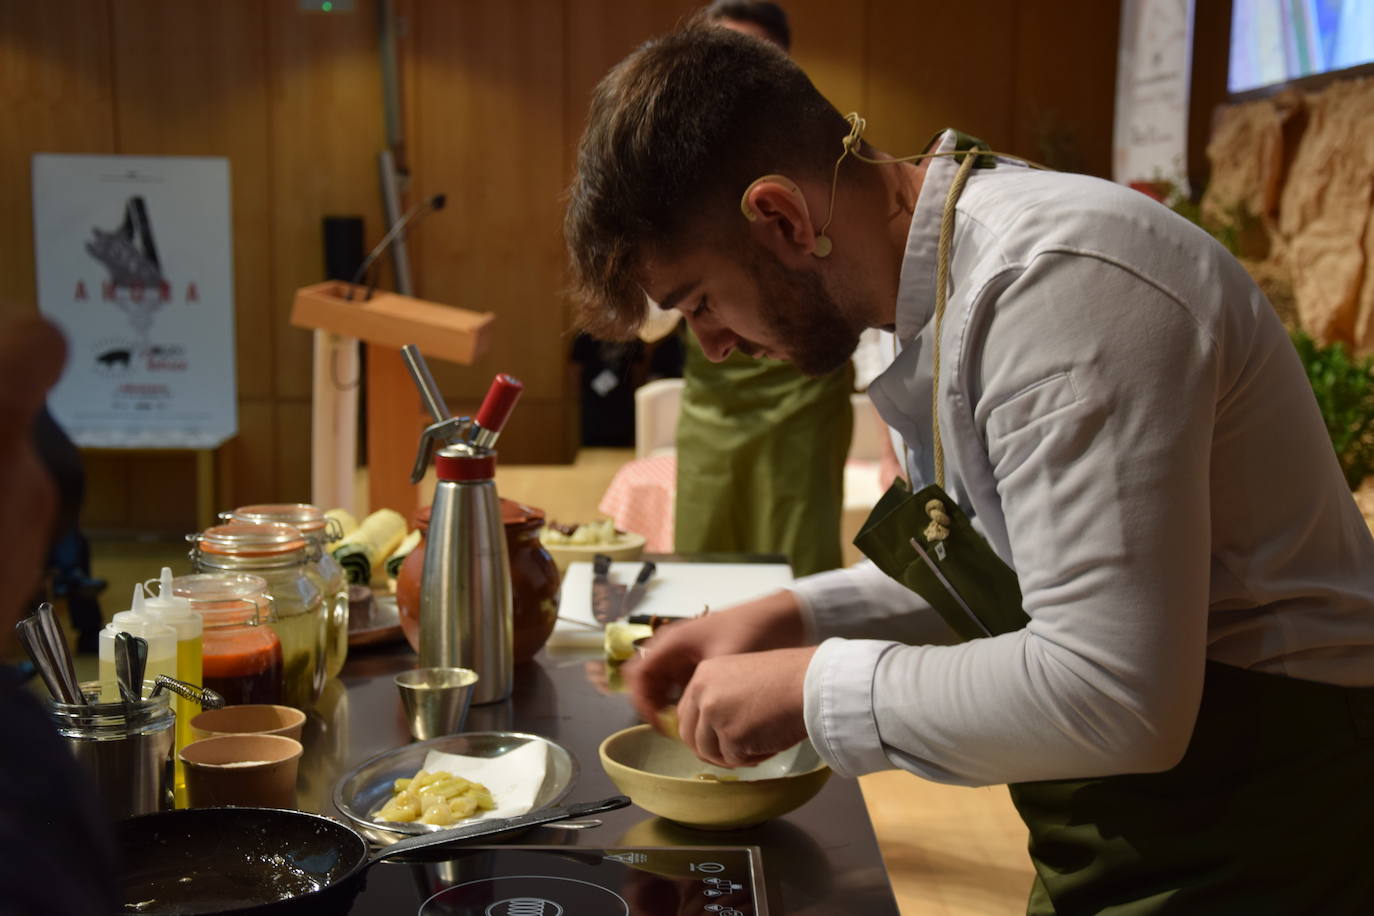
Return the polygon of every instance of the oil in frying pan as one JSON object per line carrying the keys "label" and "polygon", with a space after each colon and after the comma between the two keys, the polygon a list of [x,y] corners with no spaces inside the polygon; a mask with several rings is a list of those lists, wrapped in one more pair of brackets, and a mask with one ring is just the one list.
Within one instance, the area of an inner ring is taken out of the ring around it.
{"label": "oil in frying pan", "polygon": [[317,873],[312,874],[278,853],[245,856],[237,862],[220,860],[187,870],[181,862],[158,869],[150,868],[126,878],[122,912],[134,914],[173,914],[189,916],[282,901],[319,890],[325,885]]}

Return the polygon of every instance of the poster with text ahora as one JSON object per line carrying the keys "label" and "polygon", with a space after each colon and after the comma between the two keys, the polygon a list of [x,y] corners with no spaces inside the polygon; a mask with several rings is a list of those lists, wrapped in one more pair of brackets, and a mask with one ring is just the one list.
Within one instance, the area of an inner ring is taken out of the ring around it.
{"label": "poster with text ahora", "polygon": [[64,331],[68,345],[67,366],[48,403],[53,413],[76,443],[84,447],[213,448],[236,434],[235,338],[229,167],[225,158],[35,154],[32,179],[37,286],[40,310]]}

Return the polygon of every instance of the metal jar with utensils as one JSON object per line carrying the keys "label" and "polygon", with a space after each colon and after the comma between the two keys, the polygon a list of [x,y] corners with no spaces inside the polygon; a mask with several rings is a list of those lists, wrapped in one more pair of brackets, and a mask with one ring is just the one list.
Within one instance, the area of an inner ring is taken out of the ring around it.
{"label": "metal jar with utensils", "polygon": [[295,527],[278,523],[246,524],[237,522],[210,528],[199,534],[187,536],[194,546],[190,554],[194,573],[246,572],[264,578],[273,601],[275,619],[268,623],[280,638],[284,667],[284,703],[308,711],[319,697],[325,681],[326,631],[321,590],[307,571],[309,543]]}
{"label": "metal jar with utensils", "polygon": [[[48,701],[49,716],[74,755],[91,775],[111,817],[115,820],[171,808],[173,801],[173,749],[175,716],[169,704],[169,694],[160,692],[132,702],[99,702],[99,684],[83,684],[83,689],[90,702],[85,704],[67,704],[54,699]],[[151,682],[144,684],[151,691]]]}
{"label": "metal jar with utensils", "polygon": [[524,387],[517,379],[498,374],[475,418],[451,417],[419,351],[412,345],[401,350],[424,400],[435,420],[424,432],[411,479],[418,484],[432,458],[438,477],[426,540],[420,591],[420,668],[467,668],[479,675],[471,701],[474,706],[502,701],[511,694],[513,683],[513,607],[508,555],[500,505],[494,482],[496,452],[492,448]]}

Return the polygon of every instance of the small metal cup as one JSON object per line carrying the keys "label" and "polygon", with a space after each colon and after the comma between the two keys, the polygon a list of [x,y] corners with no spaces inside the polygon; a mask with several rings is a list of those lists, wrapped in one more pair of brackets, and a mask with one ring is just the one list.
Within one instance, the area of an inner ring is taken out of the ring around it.
{"label": "small metal cup", "polygon": [[418,741],[461,732],[478,678],[477,673],[469,669],[453,667],[432,667],[412,670],[396,675],[394,680],[399,690],[411,734]]}

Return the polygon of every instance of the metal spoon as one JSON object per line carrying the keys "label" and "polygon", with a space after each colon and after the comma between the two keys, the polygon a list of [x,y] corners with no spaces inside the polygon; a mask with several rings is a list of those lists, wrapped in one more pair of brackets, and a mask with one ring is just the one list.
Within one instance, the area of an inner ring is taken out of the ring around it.
{"label": "metal spoon", "polygon": [[134,689],[133,671],[134,659],[133,636],[127,632],[118,632],[115,637],[114,653],[115,671],[119,692],[122,699],[126,704],[135,702],[138,697]]}
{"label": "metal spoon", "polygon": [[141,700],[147,663],[148,645],[146,638],[133,636],[130,641],[133,654],[130,661],[130,673],[132,689],[136,700]]}
{"label": "metal spoon", "polygon": [[16,624],[16,631],[19,639],[52,696],[64,704],[83,705],[86,701],[78,688],[75,692],[70,691],[60,672],[60,664],[52,657],[41,632],[41,623],[33,616],[20,619]]}
{"label": "metal spoon", "polygon": [[56,617],[51,603],[43,602],[38,607],[34,616],[38,619],[40,633],[43,637],[55,666],[57,675],[62,680],[64,694],[77,697],[76,703],[84,703],[85,699],[77,678],[70,648],[60,623]]}

